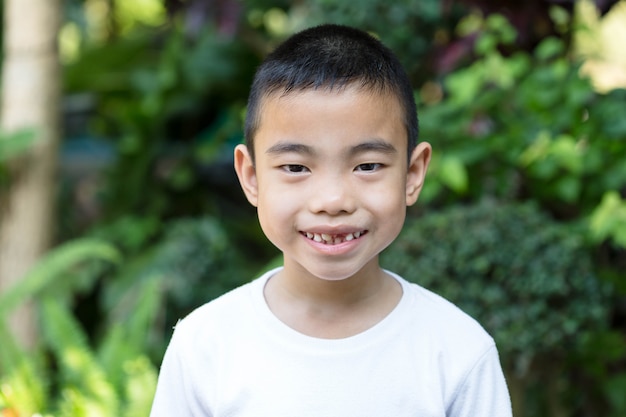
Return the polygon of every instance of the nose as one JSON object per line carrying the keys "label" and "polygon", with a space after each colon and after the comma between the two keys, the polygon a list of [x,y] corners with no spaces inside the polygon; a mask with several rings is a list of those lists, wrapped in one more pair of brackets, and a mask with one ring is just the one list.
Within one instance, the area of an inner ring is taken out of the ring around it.
{"label": "nose", "polygon": [[321,179],[314,184],[314,188],[309,194],[309,209],[314,213],[325,213],[331,215],[348,214],[356,211],[356,192],[355,187],[348,181],[340,176],[329,176]]}

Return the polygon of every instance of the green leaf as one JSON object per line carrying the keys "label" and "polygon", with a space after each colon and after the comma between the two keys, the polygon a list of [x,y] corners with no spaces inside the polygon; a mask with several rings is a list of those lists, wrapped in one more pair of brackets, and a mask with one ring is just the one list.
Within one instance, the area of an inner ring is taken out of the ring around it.
{"label": "green leaf", "polygon": [[0,163],[6,162],[27,152],[37,140],[37,136],[34,129],[22,129],[8,134],[4,133],[0,133]]}
{"label": "green leaf", "polygon": [[544,40],[539,44],[535,50],[535,56],[540,60],[547,60],[554,57],[558,56],[562,56],[564,51],[564,47],[563,43],[560,39],[553,37],[549,37]]}
{"label": "green leaf", "polygon": [[[0,413],[5,407],[21,415],[35,415],[43,410],[47,401],[47,388],[48,382],[44,375],[43,368],[37,360],[23,351],[20,351],[18,356],[12,358],[12,362],[7,364],[4,359],[0,365],[9,365],[7,366],[1,366],[2,370],[0,381]],[[5,324],[0,322],[0,338],[3,342],[0,346],[0,351],[6,351],[6,345],[13,341],[13,336],[4,325]]]}
{"label": "green leaf", "polygon": [[557,180],[555,184],[555,191],[558,197],[564,201],[569,203],[573,203],[577,201],[580,195],[581,190],[581,186],[580,182],[577,178],[570,176],[565,176]]}
{"label": "green leaf", "polygon": [[157,371],[148,359],[144,356],[140,356],[135,359],[125,362],[124,367],[126,375],[126,405],[124,409],[123,417],[143,417],[149,415],[157,383]]}
{"label": "green leaf", "polygon": [[445,80],[445,85],[450,94],[450,98],[457,103],[461,105],[470,103],[475,100],[480,90],[483,83],[483,66],[475,64],[468,68],[451,74]]}
{"label": "green leaf", "polygon": [[438,175],[442,183],[457,193],[463,193],[467,191],[469,182],[467,170],[461,159],[455,156],[444,156],[441,161],[440,169]]}
{"label": "green leaf", "polygon": [[604,390],[610,402],[615,410],[619,410],[622,412],[626,411],[626,396],[624,396],[624,392],[626,392],[626,373],[622,372],[618,374],[607,379],[604,383]]}
{"label": "green leaf", "polygon": [[515,41],[516,35],[517,35],[515,29],[507,19],[507,18],[500,14],[491,14],[486,20],[486,24],[487,28],[495,33],[499,36],[499,41],[504,44],[510,44]]}
{"label": "green leaf", "polygon": [[56,299],[48,297],[41,302],[43,323],[42,328],[44,338],[58,359],[61,374],[64,397],[60,408],[69,414],[69,410],[76,411],[73,415],[89,417],[98,415],[107,416],[117,415],[119,408],[119,397],[114,387],[108,379],[106,370],[97,361],[87,342],[87,336],[69,309]]}
{"label": "green leaf", "polygon": [[99,259],[115,263],[120,262],[120,255],[116,249],[108,243],[99,240],[89,239],[79,239],[67,243],[53,250],[36,265],[23,279],[0,296],[0,317],[4,316],[28,299],[39,293],[58,278],[73,265],[85,260]]}
{"label": "green leaf", "polygon": [[549,152],[559,161],[559,165],[564,168],[573,173],[581,173],[583,166],[583,161],[584,155],[581,148],[577,143],[574,138],[569,135],[559,135],[554,141]]}
{"label": "green leaf", "polygon": [[519,160],[522,166],[527,167],[534,163],[543,159],[549,151],[550,144],[551,140],[551,136],[549,132],[545,130],[538,133],[533,141],[520,155]]}
{"label": "green leaf", "polygon": [[608,239],[613,239],[615,243],[622,247],[626,248],[626,201],[622,200],[618,192],[614,191],[610,191],[605,193],[600,204],[596,208],[591,215],[589,225],[592,238],[598,242]]}
{"label": "green leaf", "polygon": [[492,34],[486,33],[488,34],[484,34],[477,39],[475,46],[475,50],[478,55],[483,56],[487,55],[491,53],[496,49],[498,42],[497,38]]}
{"label": "green leaf", "polygon": [[98,350],[98,360],[108,372],[109,379],[117,386],[126,380],[125,371],[122,367],[125,359],[141,356],[148,340],[150,340],[150,331],[160,311],[162,292],[160,288],[162,283],[161,276],[157,274],[153,275],[131,288],[128,294],[120,298],[118,305],[113,306],[108,331]]}
{"label": "green leaf", "polygon": [[44,372],[40,362],[27,351],[21,349],[5,322],[0,318],[0,363],[0,410],[5,406],[13,409],[23,415],[32,415],[42,410],[46,400],[47,379],[41,376]]}

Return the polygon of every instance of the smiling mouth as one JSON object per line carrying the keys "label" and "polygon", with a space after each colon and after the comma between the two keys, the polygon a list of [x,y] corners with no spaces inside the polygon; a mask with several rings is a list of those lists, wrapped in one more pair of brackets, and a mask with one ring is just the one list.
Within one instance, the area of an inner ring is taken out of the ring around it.
{"label": "smiling mouth", "polygon": [[359,238],[368,232],[366,230],[345,234],[331,234],[321,233],[301,232],[305,237],[316,242],[325,244],[330,245],[336,245],[348,241],[354,240]]}

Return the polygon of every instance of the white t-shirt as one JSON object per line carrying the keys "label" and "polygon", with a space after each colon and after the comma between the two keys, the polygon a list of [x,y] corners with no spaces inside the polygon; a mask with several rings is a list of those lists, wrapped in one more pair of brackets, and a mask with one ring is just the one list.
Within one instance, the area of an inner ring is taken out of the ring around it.
{"label": "white t-shirt", "polygon": [[394,275],[404,288],[402,298],[394,310],[378,324],[362,333],[343,339],[320,339],[304,335],[290,328],[273,315],[263,297],[264,284],[277,270],[273,270],[254,281],[230,292],[198,308],[177,325],[162,364],[151,417],[353,417],[462,417],[511,417],[511,409],[509,396],[494,342],[478,323],[455,306],[434,293]]}

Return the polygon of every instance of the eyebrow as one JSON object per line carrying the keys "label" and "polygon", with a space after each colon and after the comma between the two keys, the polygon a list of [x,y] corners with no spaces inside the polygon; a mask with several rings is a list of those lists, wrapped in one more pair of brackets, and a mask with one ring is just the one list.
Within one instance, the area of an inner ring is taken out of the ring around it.
{"label": "eyebrow", "polygon": [[[348,156],[354,156],[368,152],[378,152],[390,155],[395,154],[399,151],[391,144],[381,139],[374,139],[359,144],[351,148],[348,152]],[[313,147],[303,144],[291,142],[278,142],[265,151],[266,154],[274,155],[278,155],[286,153],[293,153],[309,155],[313,155],[316,153]]]}
{"label": "eyebrow", "polygon": [[357,145],[350,150],[349,153],[352,156],[372,151],[390,155],[395,154],[399,151],[395,148],[392,144],[381,139],[374,139]]}
{"label": "eyebrow", "polygon": [[276,155],[287,153],[294,153],[312,155],[315,153],[312,147],[302,144],[290,142],[280,142],[275,144],[266,150],[266,153]]}

